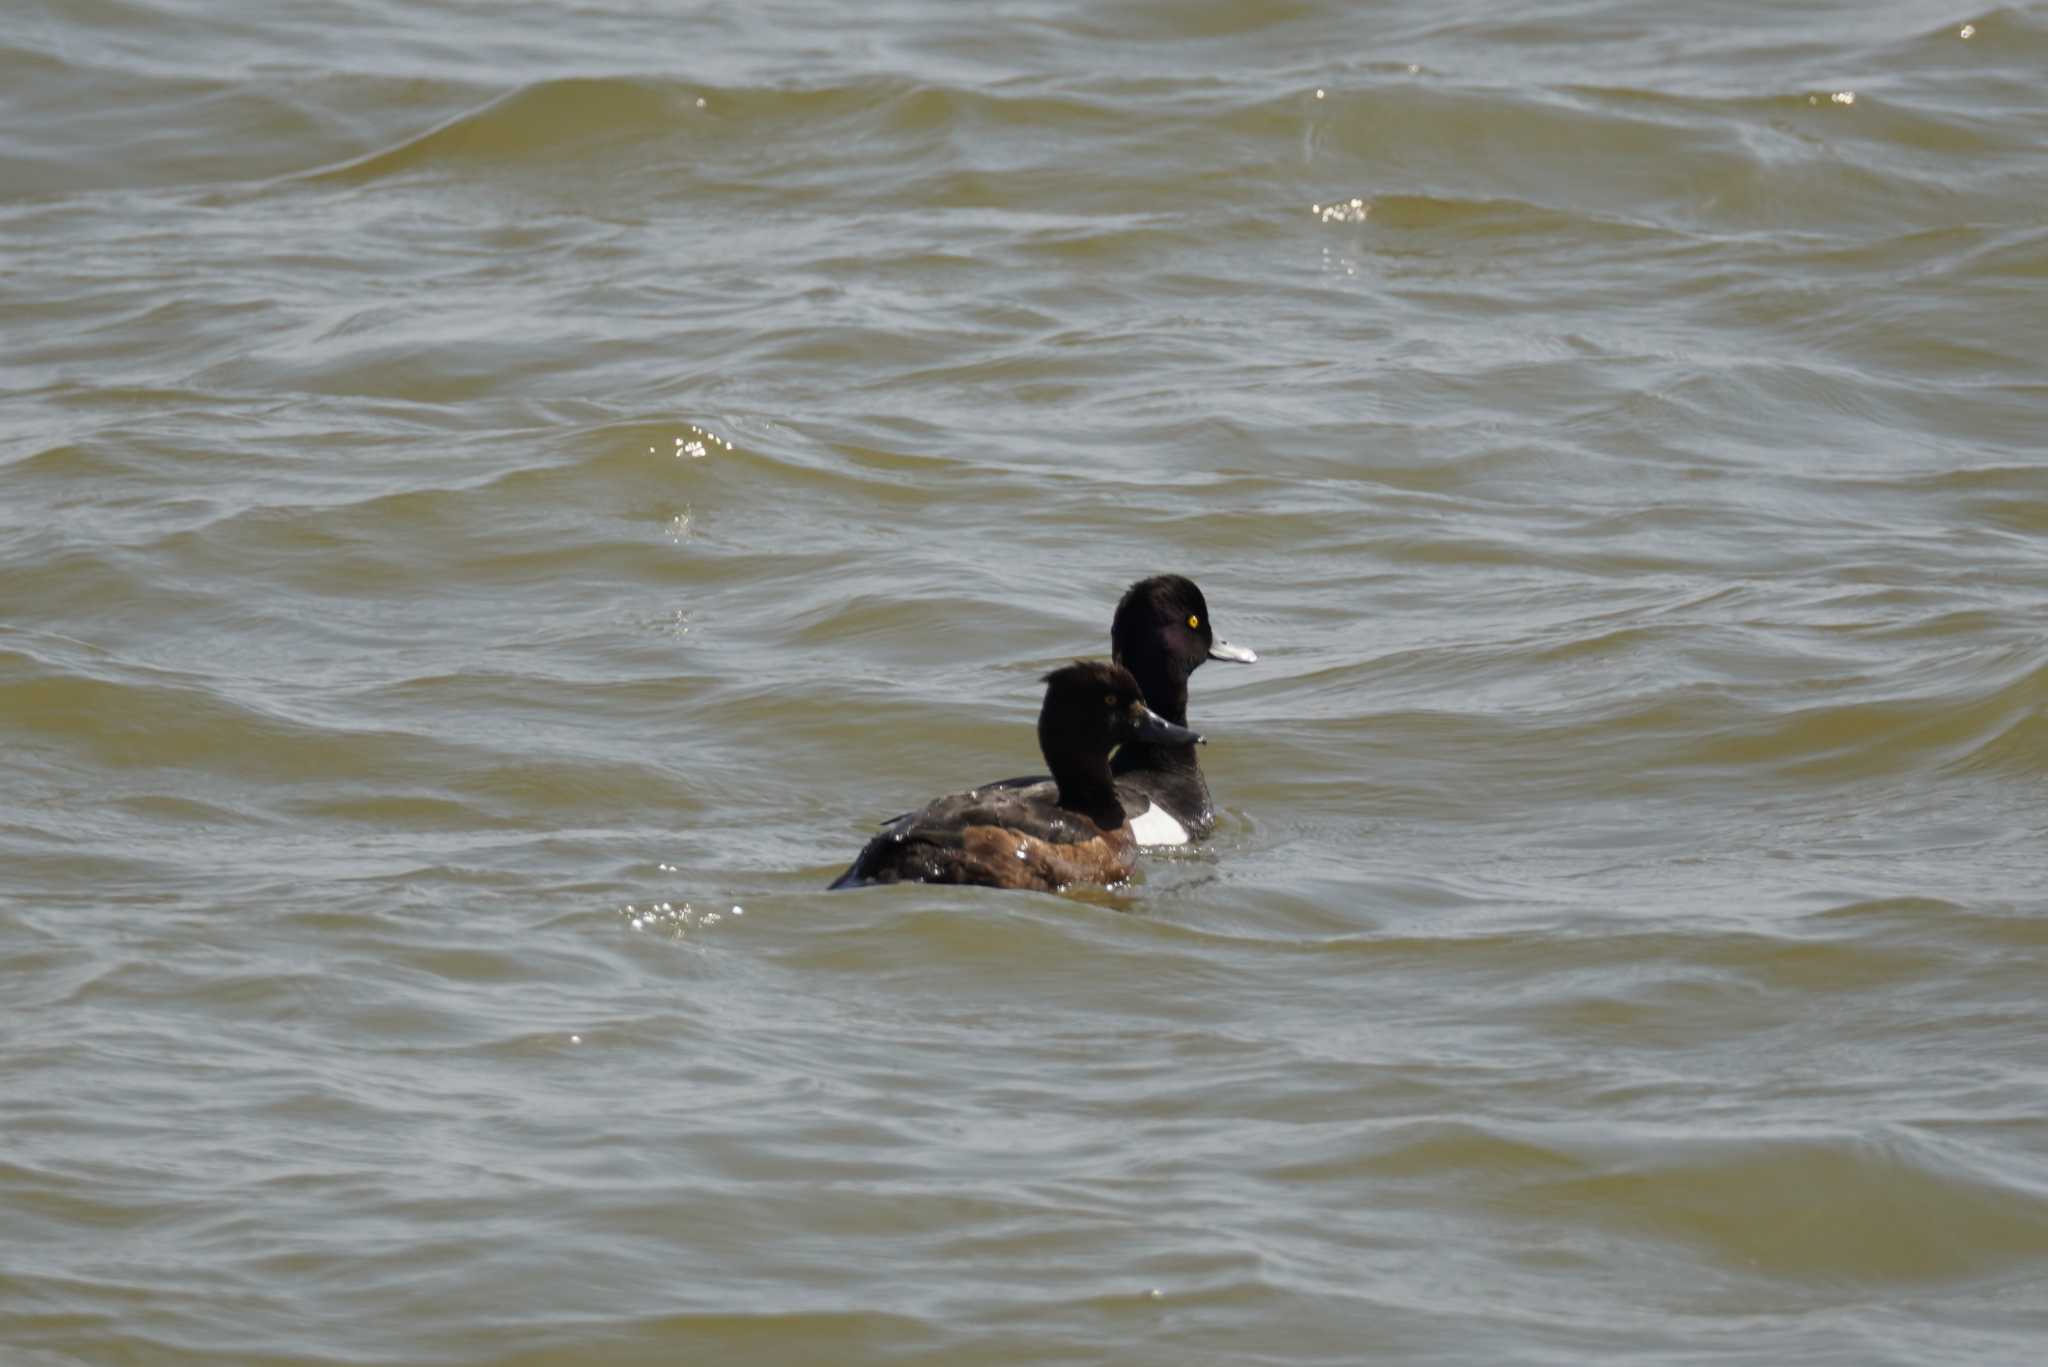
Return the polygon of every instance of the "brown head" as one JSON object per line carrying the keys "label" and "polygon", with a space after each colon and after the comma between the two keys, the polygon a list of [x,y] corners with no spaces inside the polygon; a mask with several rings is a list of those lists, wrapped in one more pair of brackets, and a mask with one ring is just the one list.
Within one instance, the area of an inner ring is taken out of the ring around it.
{"label": "brown head", "polygon": [[1135,678],[1123,667],[1107,660],[1076,661],[1045,676],[1046,692],[1037,727],[1041,750],[1059,787],[1061,805],[1088,815],[1106,828],[1122,825],[1123,815],[1110,776],[1110,755],[1117,746],[1130,743],[1193,744],[1204,740],[1200,735],[1160,716],[1148,706]]}

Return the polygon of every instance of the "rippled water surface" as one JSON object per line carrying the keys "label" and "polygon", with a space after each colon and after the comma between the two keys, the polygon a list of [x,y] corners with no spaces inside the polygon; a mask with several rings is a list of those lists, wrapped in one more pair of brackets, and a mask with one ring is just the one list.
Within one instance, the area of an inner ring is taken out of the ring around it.
{"label": "rippled water surface", "polygon": [[[2047,8],[1876,4],[1120,2],[507,5],[31,3],[0,44],[0,1343],[24,1363],[2024,1363],[2048,1344],[2048,725]],[[1192,681],[1220,830],[1115,891],[1057,896],[912,887],[823,893],[878,820],[945,789],[1033,768],[1038,676],[1105,643],[1122,586],[1160,570],[1199,579],[1222,634],[1262,654]]]}

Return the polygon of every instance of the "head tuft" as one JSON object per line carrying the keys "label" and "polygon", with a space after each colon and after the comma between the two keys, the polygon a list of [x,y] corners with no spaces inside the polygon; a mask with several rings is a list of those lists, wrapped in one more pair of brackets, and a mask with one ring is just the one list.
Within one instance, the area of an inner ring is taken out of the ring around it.
{"label": "head tuft", "polygon": [[1048,685],[1048,697],[1094,695],[1113,696],[1125,705],[1132,699],[1142,699],[1142,694],[1135,680],[1124,667],[1108,660],[1091,659],[1074,661],[1043,676],[1043,682]]}

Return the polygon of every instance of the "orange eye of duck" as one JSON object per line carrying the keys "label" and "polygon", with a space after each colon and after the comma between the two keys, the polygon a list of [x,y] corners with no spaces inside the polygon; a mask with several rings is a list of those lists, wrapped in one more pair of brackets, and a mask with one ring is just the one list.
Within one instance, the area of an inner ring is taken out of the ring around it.
{"label": "orange eye of duck", "polygon": [[1105,694],[1105,704],[1113,709],[1117,704],[1117,699],[1114,693]]}
{"label": "orange eye of duck", "polygon": [[1199,628],[1200,624],[1200,619],[1198,615],[1191,614],[1188,619],[1188,626],[1191,628]]}

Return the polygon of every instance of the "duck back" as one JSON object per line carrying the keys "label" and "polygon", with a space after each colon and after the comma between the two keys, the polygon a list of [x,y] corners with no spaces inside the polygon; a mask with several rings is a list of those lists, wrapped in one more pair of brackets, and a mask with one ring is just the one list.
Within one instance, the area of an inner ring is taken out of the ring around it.
{"label": "duck back", "polygon": [[1134,866],[1136,844],[1127,822],[1118,821],[1107,828],[1086,815],[1058,806],[1049,786],[1035,791],[994,786],[944,797],[886,824],[866,845],[832,888],[909,881],[1054,891],[1076,884],[1114,884],[1128,878]]}

